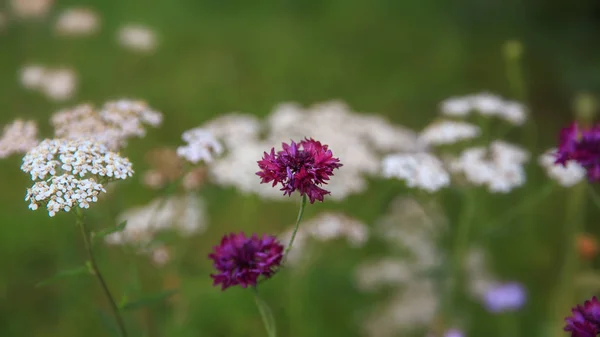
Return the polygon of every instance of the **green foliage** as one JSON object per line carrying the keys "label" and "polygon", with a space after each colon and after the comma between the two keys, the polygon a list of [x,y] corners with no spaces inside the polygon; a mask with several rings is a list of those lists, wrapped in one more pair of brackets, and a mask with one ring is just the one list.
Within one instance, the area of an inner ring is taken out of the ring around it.
{"label": "green foliage", "polygon": [[78,267],[61,271],[49,278],[40,282],[39,282],[34,286],[38,287],[42,287],[56,282],[64,278],[82,275],[91,275],[92,272],[88,261],[85,265]]}

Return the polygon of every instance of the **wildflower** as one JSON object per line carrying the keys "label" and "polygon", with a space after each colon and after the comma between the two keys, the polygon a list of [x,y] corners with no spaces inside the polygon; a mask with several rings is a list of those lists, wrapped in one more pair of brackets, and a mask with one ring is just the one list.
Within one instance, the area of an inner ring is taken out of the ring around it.
{"label": "wildflower", "polygon": [[559,147],[556,156],[556,163],[565,166],[568,162],[572,161],[576,162],[586,169],[588,179],[591,181],[600,181],[600,125],[588,128],[580,128],[577,124],[573,123],[572,125],[561,130]]}
{"label": "wildflower", "polygon": [[323,201],[325,195],[331,193],[316,185],[328,184],[326,182],[333,174],[333,170],[343,166],[339,162],[339,158],[334,158],[332,153],[328,146],[312,139],[303,140],[297,144],[293,140],[289,146],[287,143],[282,143],[283,150],[276,153],[273,147],[270,153],[264,152],[264,158],[257,162],[261,171],[256,173],[261,179],[261,183],[268,183],[272,181],[274,186],[280,183],[283,187],[280,190],[284,191],[284,195],[291,195],[294,191],[298,190],[302,196],[307,195],[312,205],[316,200]]}
{"label": "wildflower", "polygon": [[498,96],[485,92],[461,97],[455,97],[447,99],[440,104],[442,114],[452,117],[465,117],[473,110],[477,111],[480,115],[488,117],[495,116],[504,120],[514,125],[519,126],[524,124],[527,116],[525,107],[521,103],[505,100]]}
{"label": "wildflower", "polygon": [[59,16],[56,23],[55,30],[57,34],[65,36],[82,36],[89,35],[97,31],[100,24],[99,19],[96,13],[90,9],[86,8],[70,8],[63,11]]}
{"label": "wildflower", "polygon": [[583,305],[578,305],[572,309],[572,316],[565,318],[566,324],[563,331],[571,332],[571,337],[596,337],[600,332],[600,303],[594,295],[590,300],[586,300]]}
{"label": "wildflower", "polygon": [[444,120],[430,125],[423,130],[420,135],[420,139],[426,144],[433,145],[440,145],[453,144],[463,140],[473,139],[479,136],[481,132],[479,127],[470,123],[447,120]]}
{"label": "wildflower", "polygon": [[48,13],[51,8],[53,4],[53,0],[11,0],[11,9],[14,14],[19,17],[24,19],[33,18],[39,18],[43,17]]}
{"label": "wildflower", "polygon": [[155,49],[157,44],[155,35],[153,31],[147,27],[142,25],[133,24],[129,24],[122,27],[119,32],[118,38],[121,45],[129,49],[142,52],[149,52]]}
{"label": "wildflower", "polygon": [[461,331],[457,329],[449,329],[444,333],[444,337],[463,337],[465,336],[462,331]]}
{"label": "wildflower", "polygon": [[597,255],[598,251],[598,244],[596,238],[589,234],[581,234],[577,236],[577,248],[580,256],[585,259],[592,259]]}
{"label": "wildflower", "polygon": [[43,66],[35,64],[31,64],[23,67],[20,71],[20,81],[22,86],[27,89],[38,89],[41,85],[43,81],[46,70]]}
{"label": "wildflower", "polygon": [[523,306],[526,300],[526,295],[525,290],[521,284],[514,282],[499,284],[495,287],[489,290],[485,295],[485,303],[488,310],[495,313],[518,310]]}
{"label": "wildflower", "polygon": [[37,127],[35,121],[24,121],[20,119],[17,119],[10,124],[5,126],[0,141],[0,158],[5,158],[16,153],[25,153],[34,147],[38,144],[37,135]]}
{"label": "wildflower", "polygon": [[557,149],[550,149],[540,156],[538,160],[539,164],[546,170],[548,176],[557,181],[561,186],[568,187],[575,185],[585,178],[586,172],[584,168],[578,163],[573,161],[565,162],[564,165],[555,165]]}
{"label": "wildflower", "polygon": [[440,108],[443,114],[447,116],[456,117],[464,117],[468,115],[472,108],[471,103],[468,98],[458,97],[453,97],[440,102]]}
{"label": "wildflower", "polygon": [[232,233],[222,238],[220,245],[214,247],[213,252],[208,257],[214,261],[214,265],[218,273],[209,275],[214,279],[214,285],[221,285],[222,291],[232,286],[239,285],[244,288],[251,286],[256,286],[258,280],[261,276],[267,279],[274,275],[283,258],[283,251],[284,247],[279,243],[275,237],[264,235],[261,239],[255,234],[248,238],[244,233],[236,234]]}
{"label": "wildflower", "polygon": [[182,138],[188,145],[177,147],[177,154],[183,158],[194,164],[203,161],[207,163],[211,163],[216,155],[221,155],[224,150],[222,146],[213,136],[210,132],[202,128],[194,128],[183,133]]}
{"label": "wildflower", "polygon": [[63,101],[70,98],[74,95],[77,85],[77,75],[72,69],[66,68],[59,68],[57,69],[51,69],[45,71],[40,87],[41,91],[46,95],[46,97],[56,101]]}
{"label": "wildflower", "polygon": [[418,188],[430,192],[434,192],[450,184],[450,177],[444,168],[442,163],[438,158],[431,154],[427,153],[399,153],[401,154],[390,155],[384,158],[382,165],[382,174],[385,178],[389,178],[393,177],[405,181],[407,186],[411,188]]}

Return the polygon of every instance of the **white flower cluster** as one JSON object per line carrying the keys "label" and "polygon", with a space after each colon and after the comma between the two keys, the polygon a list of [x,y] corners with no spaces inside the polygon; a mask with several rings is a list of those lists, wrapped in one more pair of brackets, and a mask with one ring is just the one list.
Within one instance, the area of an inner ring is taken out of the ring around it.
{"label": "white flower cluster", "polygon": [[131,177],[133,173],[129,160],[109,151],[105,146],[88,140],[46,139],[32,149],[24,156],[21,168],[24,172],[29,173],[34,184],[27,192],[26,200],[30,201],[30,208],[34,210],[38,208],[40,203],[46,205],[49,215],[53,216],[60,210],[67,212],[73,207],[88,208],[90,202],[97,202],[97,197],[100,192],[106,192],[103,182]]}
{"label": "white flower cluster", "polygon": [[157,44],[156,37],[153,31],[149,28],[145,26],[136,24],[127,24],[121,28],[118,34],[118,39],[120,44],[124,47],[131,50],[142,52],[150,52],[155,49]]}
{"label": "white flower cluster", "polygon": [[58,35],[65,36],[85,36],[90,35],[98,31],[100,24],[100,20],[97,14],[93,10],[86,8],[69,8],[60,13],[56,23],[55,30]]}
{"label": "white flower cluster", "polygon": [[183,133],[182,138],[188,145],[177,147],[177,154],[192,163],[196,164],[201,161],[208,163],[213,162],[215,156],[218,156],[222,154],[224,150],[220,142],[213,137],[212,133],[202,128],[194,128]]}
{"label": "white flower cluster", "polygon": [[476,138],[481,135],[481,129],[477,126],[466,122],[447,120],[441,120],[443,121],[438,121],[426,127],[420,134],[420,139],[424,144],[431,145],[447,145],[456,143],[465,140]]}
{"label": "white flower cluster", "polygon": [[53,176],[47,181],[38,181],[32,187],[27,190],[27,194],[25,200],[30,202],[29,208],[33,210],[38,209],[40,203],[45,204],[50,216],[53,217],[58,212],[62,210],[69,212],[72,207],[89,208],[89,203],[97,201],[99,192],[106,192],[102,184],[96,182],[93,178],[85,179],[79,179],[72,175],[68,174],[64,174],[59,176]]}
{"label": "white flower cluster", "polygon": [[155,199],[146,205],[129,209],[118,216],[117,222],[127,221],[127,225],[123,231],[110,234],[104,240],[109,244],[118,245],[133,244],[142,249],[151,242],[157,232],[169,229],[173,229],[184,235],[190,235],[203,232],[207,226],[207,216],[203,200],[193,193],[191,193],[181,196],[176,196],[165,199]]}
{"label": "white flower cluster", "polygon": [[398,197],[392,203],[389,211],[375,223],[375,235],[385,241],[395,257],[388,256],[380,260],[368,260],[357,267],[355,275],[356,286],[362,291],[369,292],[385,289],[390,294],[387,301],[375,307],[373,311],[367,315],[363,324],[366,335],[382,337],[403,335],[413,330],[429,325],[434,317],[440,302],[432,281],[424,275],[443,264],[443,254],[439,249],[437,243],[439,233],[447,229],[447,220],[437,204],[422,204],[411,198]]}
{"label": "white flower cluster", "polygon": [[386,178],[394,178],[405,181],[406,185],[411,188],[418,188],[430,192],[434,192],[450,184],[450,177],[443,164],[438,158],[428,153],[423,152],[421,153],[402,153],[386,156],[382,162],[382,175]]}
{"label": "white flower cluster", "polygon": [[294,200],[283,196],[282,192],[268,184],[259,184],[255,173],[259,170],[256,162],[273,147],[278,148],[282,142],[299,141],[307,137],[311,137],[329,146],[333,153],[344,164],[343,169],[337,170],[325,188],[331,192],[330,199],[341,200],[350,195],[363,192],[368,184],[366,177],[378,174],[381,169],[381,159],[383,155],[393,152],[419,150],[421,146],[416,133],[404,127],[393,125],[380,116],[356,113],[343,103],[338,101],[330,101],[305,108],[293,103],[285,103],[277,106],[264,122],[251,115],[236,113],[225,115],[207,123],[202,126],[223,143],[227,151],[223,157],[216,160],[209,166],[211,178],[219,184],[234,186],[244,192],[257,194],[264,198],[276,200]]}
{"label": "white flower cluster", "polygon": [[27,89],[40,91],[50,99],[57,101],[63,101],[72,97],[76,91],[77,83],[77,75],[72,69],[66,68],[49,68],[39,65],[32,64],[22,68],[20,75],[21,84]]}
{"label": "white flower cluster", "polygon": [[525,173],[523,165],[529,160],[529,155],[527,151],[517,146],[501,141],[493,141],[488,149],[483,147],[476,147],[467,149],[462,152],[459,157],[450,163],[451,170],[455,173],[462,173],[469,182],[478,186],[486,186],[489,191],[493,193],[508,193],[513,189],[522,186],[526,180]]}
{"label": "white flower cluster", "polygon": [[83,177],[91,175],[101,177],[107,180],[124,179],[133,175],[132,166],[128,159],[121,157],[102,144],[83,139],[46,139],[32,149],[24,156],[21,168],[25,173],[30,173],[32,180],[45,179],[47,175],[55,176],[66,173],[75,176]]}
{"label": "white flower cluster", "polygon": [[134,137],[142,137],[146,135],[145,124],[156,127],[162,123],[162,114],[149,108],[145,102],[122,99],[117,101],[107,102],[104,106],[97,110],[92,106],[88,104],[79,105],[73,108],[59,111],[51,117],[51,123],[55,130],[55,137],[75,139],[82,138],[92,139],[97,142],[104,144],[114,151],[127,144],[127,139]]}
{"label": "white flower cluster", "polygon": [[53,4],[54,0],[10,0],[11,12],[15,14],[18,17],[24,19],[36,19],[44,17],[50,10]]}
{"label": "white flower cluster", "polygon": [[[321,242],[331,241],[340,238],[345,238],[352,247],[360,247],[364,245],[368,239],[369,235],[367,226],[361,222],[342,213],[334,212],[323,212],[307,221],[302,223],[296,235],[293,246],[288,255],[287,262],[293,265],[297,263],[308,254],[306,251],[309,237]],[[287,244],[291,238],[293,228],[281,235],[281,242]]]}
{"label": "white flower cluster", "polygon": [[7,125],[3,129],[2,137],[0,139],[0,158],[5,158],[13,154],[27,152],[38,144],[37,133],[38,130],[35,121],[26,121],[18,119]]}
{"label": "white flower cluster", "polygon": [[586,175],[586,170],[579,164],[573,161],[568,162],[565,166],[555,164],[555,158],[556,149],[554,148],[547,151],[539,157],[538,162],[546,171],[548,176],[552,179],[556,181],[561,185],[565,187],[570,187],[575,185],[584,179]]}
{"label": "white flower cluster", "polygon": [[485,92],[461,97],[453,97],[445,100],[440,103],[440,107],[443,114],[447,116],[458,117],[466,117],[471,111],[475,111],[484,116],[495,116],[517,126],[523,125],[526,121],[527,115],[525,107],[518,102],[505,100],[498,96]]}

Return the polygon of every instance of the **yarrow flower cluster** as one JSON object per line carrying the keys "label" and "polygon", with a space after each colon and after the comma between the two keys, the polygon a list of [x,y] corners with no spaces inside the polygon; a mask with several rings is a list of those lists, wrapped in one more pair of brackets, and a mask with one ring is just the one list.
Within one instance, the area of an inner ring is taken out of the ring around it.
{"label": "yarrow flower cluster", "polygon": [[318,186],[324,184],[333,176],[333,170],[342,166],[338,158],[334,158],[327,145],[323,145],[319,142],[311,138],[303,140],[298,144],[291,140],[291,144],[282,143],[283,150],[276,153],[273,147],[270,153],[264,152],[264,158],[257,162],[261,171],[256,173],[261,179],[261,183],[266,183],[273,182],[272,186],[279,184],[283,186],[280,190],[284,191],[284,195],[291,195],[294,191],[298,190],[302,196],[307,195],[311,204],[316,200],[323,201],[325,195],[330,194],[330,192]]}
{"label": "yarrow flower cluster", "polygon": [[212,162],[215,156],[221,155],[224,150],[220,142],[216,140],[212,133],[202,128],[194,128],[183,133],[182,138],[188,145],[177,147],[177,154],[183,158],[194,164],[196,164],[201,161],[208,163]]}
{"label": "yarrow flower cluster", "polygon": [[459,97],[454,97],[444,100],[440,105],[441,110],[444,115],[454,117],[466,117],[472,111],[476,111],[483,116],[495,116],[515,125],[519,126],[524,124],[527,116],[525,108],[521,103],[505,100],[498,96],[485,92],[476,94]]}
{"label": "yarrow flower cluster", "polygon": [[481,129],[477,126],[466,122],[447,120],[443,120],[434,123],[426,127],[420,134],[420,140],[424,143],[430,145],[444,145],[453,144],[463,140],[473,139],[477,137],[481,134]]}
{"label": "yarrow flower cluster", "polygon": [[256,286],[260,277],[267,279],[274,275],[283,258],[283,247],[274,236],[264,235],[260,238],[255,234],[248,238],[243,232],[238,234],[232,233],[222,238],[220,245],[214,247],[213,252],[208,257],[214,261],[214,266],[218,273],[209,275],[214,279],[214,285],[221,285],[222,290],[238,285],[244,288]]}
{"label": "yarrow flower cluster", "polygon": [[21,170],[30,174],[34,184],[27,192],[26,200],[31,202],[29,208],[35,210],[41,204],[46,205],[50,216],[54,216],[59,210],[69,211],[72,207],[88,208],[90,202],[96,202],[98,193],[106,191],[103,184],[110,181],[126,179],[134,174],[129,160],[111,152],[105,145],[82,139],[73,140],[65,139],[46,139],[32,149],[24,156]]}
{"label": "yarrow flower cluster", "polygon": [[134,137],[142,137],[146,135],[145,124],[156,127],[162,123],[162,114],[149,108],[145,102],[122,99],[117,101],[111,101],[104,104],[100,109],[96,110],[92,105],[86,104],[79,105],[71,109],[62,110],[54,114],[51,119],[51,123],[55,130],[55,136],[62,138],[87,138],[104,144],[111,149],[115,150],[126,145],[127,139]]}
{"label": "yarrow flower cluster", "polygon": [[17,119],[10,124],[5,126],[0,141],[0,158],[5,158],[13,154],[20,153],[25,153],[38,144],[37,134],[38,130],[35,121],[26,121],[19,119]]}
{"label": "yarrow flower cluster", "polygon": [[600,332],[600,303],[595,295],[591,300],[586,300],[583,305],[578,305],[572,309],[572,315],[565,319],[566,323],[564,330],[571,333],[571,337],[596,337]]}
{"label": "yarrow flower cluster", "polygon": [[559,147],[556,156],[556,163],[565,166],[569,163],[575,162],[582,166],[586,170],[588,179],[595,182],[600,180],[600,125],[587,128],[582,128],[575,123],[561,130]]}
{"label": "yarrow flower cluster", "polygon": [[423,152],[424,153],[402,153],[388,156],[383,159],[382,166],[382,173],[385,178],[389,178],[393,177],[405,181],[408,188],[418,188],[430,192],[434,192],[450,184],[450,177],[444,167],[442,162],[438,158],[431,154]]}

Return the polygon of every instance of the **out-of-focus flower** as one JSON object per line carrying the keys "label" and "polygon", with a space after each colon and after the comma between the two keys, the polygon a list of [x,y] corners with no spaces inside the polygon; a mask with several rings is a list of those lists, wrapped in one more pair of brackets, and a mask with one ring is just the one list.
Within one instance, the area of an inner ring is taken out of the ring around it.
{"label": "out-of-focus flower", "polygon": [[525,107],[521,104],[517,102],[505,100],[498,96],[485,92],[461,97],[455,97],[447,99],[440,104],[442,114],[452,117],[466,117],[472,111],[477,111],[480,115],[487,116],[495,116],[517,126],[521,126],[525,123],[527,116]]}
{"label": "out-of-focus flower", "polygon": [[395,287],[411,280],[415,276],[415,272],[408,263],[390,258],[384,258],[384,259],[361,264],[356,271],[356,282],[359,289],[363,291],[372,291],[383,286],[390,286]]}
{"label": "out-of-focus flower", "polygon": [[457,329],[449,329],[444,333],[444,337],[465,337],[465,336],[462,331],[461,331]]}
{"label": "out-of-focus flower", "polygon": [[600,332],[600,303],[594,295],[590,300],[586,300],[583,305],[578,305],[572,309],[572,316],[565,318],[566,324],[563,331],[571,332],[571,337],[596,337]]}
{"label": "out-of-focus flower", "polygon": [[79,105],[73,108],[59,111],[51,117],[51,123],[55,130],[55,137],[74,138],[89,138],[101,143],[114,150],[126,145],[129,138],[136,137],[144,137],[146,133],[145,125],[156,127],[162,122],[162,114],[149,108],[145,102],[123,99],[105,103],[98,111],[90,104]]}
{"label": "out-of-focus flower", "polygon": [[526,291],[521,284],[514,282],[507,283],[499,284],[489,290],[485,296],[485,305],[490,312],[497,313],[509,311],[515,311],[521,308],[525,304],[527,297]]}
{"label": "out-of-focus flower", "polygon": [[342,166],[338,158],[334,158],[331,150],[329,150],[327,145],[323,145],[318,141],[311,139],[301,140],[297,145],[293,140],[289,146],[287,143],[282,143],[283,150],[276,153],[273,147],[270,153],[264,152],[264,156],[262,160],[258,161],[258,166],[262,170],[256,173],[261,179],[261,183],[268,183],[273,182],[273,187],[280,183],[283,186],[280,190],[284,191],[284,195],[291,195],[294,191],[298,190],[301,196],[307,195],[312,205],[316,200],[323,201],[325,195],[330,194],[330,192],[318,186],[328,183],[327,182],[333,174],[333,170]]}
{"label": "out-of-focus flower", "polygon": [[259,277],[267,279],[273,276],[282,261],[284,247],[277,240],[274,236],[264,235],[260,238],[255,234],[248,238],[244,233],[236,234],[232,233],[223,237],[219,246],[213,247],[213,253],[209,254],[209,258],[213,260],[214,266],[218,273],[209,275],[214,279],[214,285],[221,285],[221,289],[224,290],[232,286],[239,285],[244,288],[249,286],[256,287]]}
{"label": "out-of-focus flower", "polygon": [[523,185],[526,179],[523,165],[529,158],[529,154],[523,149],[517,146],[501,141],[494,141],[488,149],[481,147],[470,148],[463,151],[458,158],[450,163],[450,168],[453,173],[462,173],[469,182],[478,186],[483,185],[487,187],[490,192],[497,193],[508,193],[513,189]]}
{"label": "out-of-focus flower", "polygon": [[580,256],[585,259],[592,259],[597,256],[598,252],[598,243],[595,237],[589,234],[582,234],[577,236],[576,242],[578,251]]}
{"label": "out-of-focus flower", "polygon": [[205,167],[196,167],[185,174],[182,181],[182,185],[185,190],[195,190],[202,186],[206,180],[207,170]]}
{"label": "out-of-focus flower", "polygon": [[56,101],[63,101],[72,97],[76,91],[77,83],[77,75],[72,69],[64,68],[57,69],[46,69],[39,89],[49,98]]}
{"label": "out-of-focus flower", "polygon": [[453,144],[461,141],[475,138],[479,136],[481,132],[480,128],[477,126],[469,123],[449,120],[444,120],[442,121],[436,122],[426,127],[420,134],[420,138],[425,144],[432,145],[444,145]]}
{"label": "out-of-focus flower", "polygon": [[61,13],[58,18],[56,23],[55,30],[58,35],[67,36],[85,36],[90,35],[98,31],[100,24],[100,19],[94,11],[88,8],[68,8]]}
{"label": "out-of-focus flower", "polygon": [[572,161],[567,162],[563,165],[555,165],[557,149],[550,149],[540,156],[538,160],[539,164],[545,169],[549,177],[555,180],[561,185],[565,187],[570,187],[575,185],[584,179],[586,175],[586,170],[581,165],[576,162]]}
{"label": "out-of-focus flower", "polygon": [[204,201],[194,194],[190,193],[182,196],[175,196],[164,199],[160,198],[152,201],[148,204],[143,206],[128,209],[122,213],[117,218],[117,222],[127,221],[127,225],[123,231],[110,234],[105,239],[106,243],[116,245],[131,244],[143,249],[150,243],[156,234],[162,231],[172,229],[183,235],[191,235],[203,232],[207,227],[208,221]]}
{"label": "out-of-focus flower", "polygon": [[0,158],[5,158],[13,154],[27,152],[38,144],[37,133],[38,130],[35,121],[26,121],[19,119],[17,119],[4,127],[2,135],[0,139]]}
{"label": "out-of-focus flower", "polygon": [[119,42],[122,46],[132,50],[143,52],[148,52],[153,51],[156,47],[157,43],[155,35],[153,31],[149,28],[145,26],[136,24],[128,24],[121,28],[118,34],[118,38]]}
{"label": "out-of-focus flower", "polygon": [[183,133],[182,138],[188,145],[177,147],[177,154],[183,158],[194,164],[196,164],[201,161],[208,163],[213,162],[215,156],[218,156],[222,154],[224,150],[221,144],[215,138],[212,133],[202,128],[194,128]]}
{"label": "out-of-focus flower", "polygon": [[158,247],[153,249],[152,252],[152,261],[158,266],[163,266],[171,260],[171,256],[169,250],[166,246],[160,246]]}
{"label": "out-of-focus flower", "polygon": [[34,18],[40,18],[45,16],[49,11],[53,3],[53,0],[11,0],[11,9],[15,16],[25,19]]}
{"label": "out-of-focus flower", "polygon": [[588,179],[595,182],[600,180],[600,124],[589,128],[581,128],[575,122],[571,126],[563,129],[560,134],[560,143],[558,149],[556,163],[565,166],[572,161],[576,162],[586,169]]}
{"label": "out-of-focus flower", "polygon": [[424,153],[402,153],[388,156],[383,159],[382,165],[383,169],[382,173],[385,178],[395,178],[405,181],[406,185],[411,188],[418,188],[430,192],[434,192],[450,184],[450,176],[446,171],[442,163],[438,158],[431,154],[423,152]]}
{"label": "out-of-focus flower", "polygon": [[45,67],[35,64],[31,64],[23,67],[20,72],[20,80],[22,85],[27,89],[36,89],[40,88],[43,82],[46,71]]}

